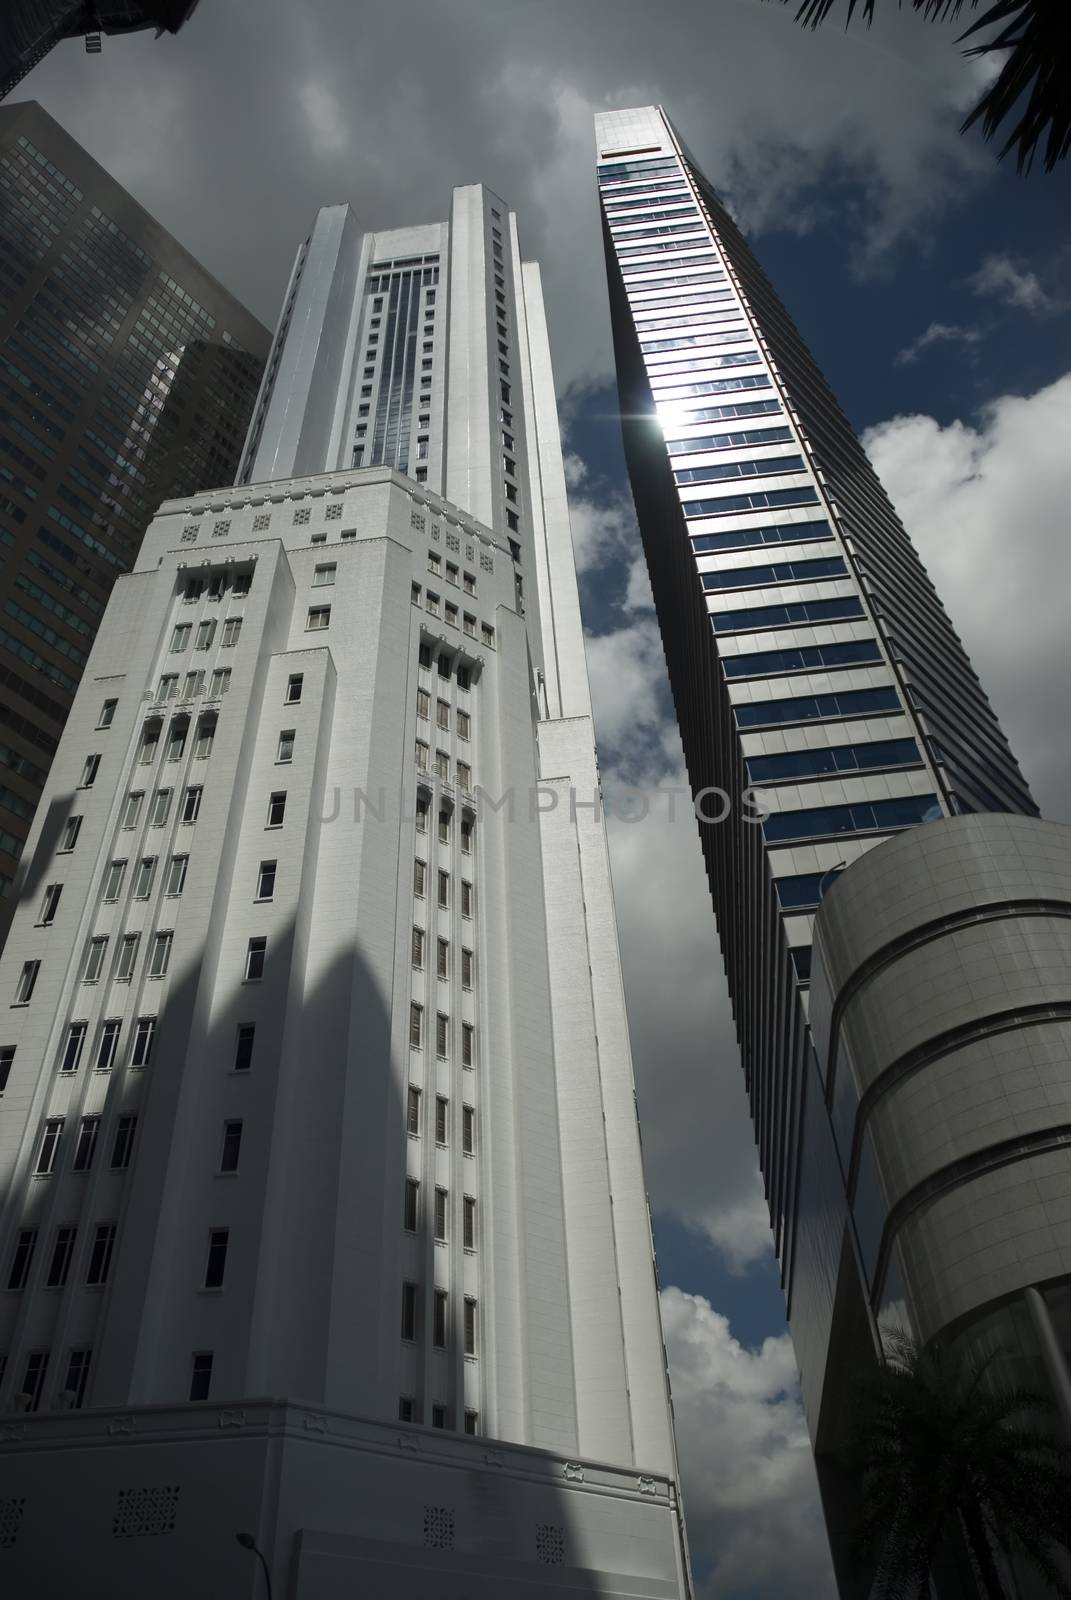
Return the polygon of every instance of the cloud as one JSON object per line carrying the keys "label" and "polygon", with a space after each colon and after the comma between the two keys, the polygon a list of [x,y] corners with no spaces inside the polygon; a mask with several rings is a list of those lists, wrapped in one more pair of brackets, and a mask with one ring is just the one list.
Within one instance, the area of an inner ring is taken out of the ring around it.
{"label": "cloud", "polygon": [[491,9],[481,0],[410,0],[403,6],[356,8],[347,0],[262,0],[252,34],[242,6],[203,6],[176,37],[131,36],[106,41],[103,55],[88,62],[76,42],[57,48],[19,87],[19,98],[35,97],[264,322],[274,323],[296,248],[320,205],[349,201],[366,224],[382,229],[447,216],[452,185],[485,181],[518,211],[525,254],[542,260],[558,386],[608,373],[612,364],[594,180],[593,110],[634,103],[664,102],[701,163],[748,229],[812,228],[830,213],[830,183],[851,200],[837,206],[846,248],[870,269],[900,240],[924,236],[931,221],[993,177],[993,155],[957,134],[963,107],[974,101],[982,65],[963,60],[950,33],[886,6],[872,29],[804,31],[781,6],[676,0],[672,26],[643,0],[501,0]]}
{"label": "cloud", "polygon": [[908,346],[900,350],[895,358],[896,365],[904,365],[914,363],[925,349],[940,343],[959,343],[967,347],[973,347],[982,340],[981,329],[932,322],[920,336]]}
{"label": "cloud", "polygon": [[811,1451],[797,1386],[795,1361],[788,1335],[766,1339],[758,1349],[747,1350],[732,1336],[728,1321],[703,1298],[669,1287],[660,1297],[672,1388],[690,1544],[704,1600],[744,1600],[758,1593],[835,1600],[836,1594]]}
{"label": "cloud", "polygon": [[974,424],[959,421],[945,427],[929,416],[899,416],[866,432],[863,442],[923,559],[980,676],[1046,816],[1071,821],[1071,754],[1066,737],[1066,687],[1071,667],[1067,622],[1067,596],[1071,589],[1071,543],[1068,538],[1068,507],[1071,502],[1071,379],[1069,375],[1029,396],[1004,395],[986,407]]}
{"label": "cloud", "polygon": [[1039,316],[1057,314],[1068,309],[1067,302],[1051,296],[1043,287],[1036,273],[1004,254],[989,255],[968,282],[976,295],[997,297],[1010,306]]}

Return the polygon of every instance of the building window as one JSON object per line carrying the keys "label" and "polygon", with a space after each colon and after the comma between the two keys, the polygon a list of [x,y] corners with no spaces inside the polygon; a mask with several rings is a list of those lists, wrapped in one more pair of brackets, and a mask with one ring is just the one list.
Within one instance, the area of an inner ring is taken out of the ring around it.
{"label": "building window", "polygon": [[411,603],[415,606],[420,606],[422,602],[422,593],[421,586],[415,582],[411,584]]}
{"label": "building window", "polygon": [[0,1097],[5,1092],[16,1053],[16,1046],[2,1046],[0,1050]]}
{"label": "building window", "polygon": [[468,741],[470,737],[471,722],[469,713],[459,709],[456,713],[457,725],[457,733],[459,738]]}
{"label": "building window", "polygon": [[184,887],[189,858],[186,854],[172,856],[169,865],[164,887],[164,895],[170,897],[176,897],[182,894]]}
{"label": "building window", "polygon": [[213,1351],[198,1351],[193,1353],[189,1394],[189,1402],[207,1401],[210,1392],[213,1362]]}
{"label": "building window", "polygon": [[472,849],[474,826],[472,819],[463,816],[461,822],[461,849],[463,854],[472,854]]}
{"label": "building window", "polygon": [[493,627],[486,623],[481,623],[481,638],[484,645],[489,648],[495,648],[495,631]]}
{"label": "building window", "polygon": [[276,760],[277,764],[283,764],[291,762],[293,758],[296,736],[296,729],[282,730],[279,735]]}
{"label": "building window", "polygon": [[426,669],[431,667],[432,663],[432,657],[430,645],[422,642],[419,646],[418,659],[420,667]]}
{"label": "building window", "polygon": [[437,716],[436,720],[438,728],[449,731],[450,726],[450,708],[449,703],[439,698],[436,704]]}
{"label": "building window", "polygon": [[69,1409],[80,1409],[83,1404],[88,1377],[92,1351],[88,1348],[75,1348],[70,1351],[63,1393],[69,1400]]}
{"label": "building window", "polygon": [[68,1074],[78,1071],[89,1024],[84,1021],[78,1021],[69,1026],[60,1065],[60,1072]]}
{"label": "building window", "polygon": [[451,829],[451,812],[444,808],[439,811],[438,826],[438,835],[440,843],[446,845],[450,843]]}
{"label": "building window", "polygon": [[474,1250],[476,1246],[476,1200],[470,1196],[464,1196],[463,1201],[463,1248],[467,1250]]}
{"label": "building window", "polygon": [[325,563],[316,565],[314,569],[313,586],[334,586],[336,579],[337,563]]}
{"label": "building window", "polygon": [[210,619],[199,622],[195,642],[195,648],[199,650],[208,650],[213,643],[216,627],[216,619]]}
{"label": "building window", "polygon": [[432,1424],[433,1428],[446,1429],[447,1425],[447,1407],[442,1403],[434,1403],[432,1406]]}
{"label": "building window", "polygon": [[199,815],[202,792],[201,786],[191,786],[184,791],[181,822],[189,824],[195,822]]}
{"label": "building window", "polygon": [[32,996],[40,968],[40,960],[31,960],[23,963],[15,993],[14,1004],[28,1004]]}
{"label": "building window", "polygon": [[473,1024],[465,1021],[462,1025],[462,1067],[472,1067],[474,1063],[474,1057],[475,1053],[474,1042],[475,1033]]}
{"label": "building window", "polygon": [[449,755],[445,750],[437,749],[434,760],[434,771],[437,778],[443,781],[447,781],[449,777]]}
{"label": "building window", "polygon": [[419,1197],[420,1183],[414,1179],[407,1179],[405,1184],[404,1207],[404,1227],[407,1231],[416,1232],[418,1228],[419,1210]]}
{"label": "building window", "polygon": [[439,938],[437,942],[437,977],[446,980],[449,975],[449,942],[443,938]]}
{"label": "building window", "polygon": [[511,532],[515,532],[519,531],[519,517],[515,512],[507,508],[505,513],[507,525]]}
{"label": "building window", "polygon": [[122,1170],[129,1167],[135,1135],[137,1118],[133,1113],[119,1116],[113,1145],[110,1165],[113,1170]]}
{"label": "building window", "polygon": [[331,606],[317,606],[309,608],[307,619],[307,631],[313,631],[323,630],[329,628],[331,613]]}
{"label": "building window", "polygon": [[56,1232],[52,1255],[46,1280],[47,1287],[60,1288],[66,1285],[77,1232],[76,1226],[72,1224],[58,1226]]}
{"label": "building window", "polygon": [[127,794],[124,805],[120,826],[124,829],[133,829],[137,824],[145,792],[135,791]]}
{"label": "building window", "polygon": [[470,990],[473,986],[474,962],[474,955],[471,950],[463,948],[461,954],[461,981],[463,989]]}
{"label": "building window", "polygon": [[467,1408],[464,1413],[464,1434],[475,1436],[478,1432],[478,1411]]}
{"label": "building window", "polygon": [[166,758],[167,762],[178,762],[184,754],[188,725],[185,721],[173,725],[169,731]]}
{"label": "building window", "polygon": [[177,624],[173,630],[170,647],[171,653],[177,653],[185,651],[189,645],[192,628],[191,623]]}
{"label": "building window", "polygon": [[109,1019],[104,1022],[99,1043],[95,1069],[99,1072],[111,1071],[116,1059],[122,1024],[120,1019]]}
{"label": "building window", "polygon": [[146,899],[150,896],[156,867],[156,857],[148,857],[140,860],[136,871],[132,896],[136,899]]}
{"label": "building window", "polygon": [[173,937],[172,932],[158,932],[153,937],[148,972],[149,977],[159,978],[165,975],[168,969]]}
{"label": "building window", "polygon": [[39,1407],[49,1363],[49,1353],[45,1351],[36,1351],[28,1354],[21,1394],[21,1398],[25,1411],[36,1412]]}
{"label": "building window", "polygon": [[440,613],[440,597],[429,590],[426,595],[426,608],[428,613],[437,617]]}
{"label": "building window", "polygon": [[435,1191],[434,1214],[434,1237],[436,1241],[444,1243],[447,1239],[447,1225],[448,1191],[438,1186]]}
{"label": "building window", "polygon": [[242,625],[242,617],[233,617],[227,619],[224,624],[221,645],[224,649],[236,646],[239,641]]}
{"label": "building window", "polygon": [[437,876],[438,894],[437,898],[438,906],[443,909],[449,909],[450,874],[446,871],[440,869]]}
{"label": "building window", "polygon": [[204,1282],[204,1289],[221,1289],[224,1282],[229,1235],[229,1229],[212,1229],[209,1234],[209,1241]]}
{"label": "building window", "polygon": [[406,1341],[414,1341],[417,1336],[417,1285],[406,1282],[402,1287],[401,1322],[401,1338]]}
{"label": "building window", "polygon": [[464,794],[471,794],[471,768],[469,764],[459,761],[456,764],[456,783]]}
{"label": "building window", "polygon": [[475,1153],[474,1145],[475,1139],[475,1109],[470,1106],[464,1106],[462,1112],[462,1150],[464,1155],[471,1156]]}
{"label": "building window", "polygon": [[69,817],[65,825],[59,849],[60,853],[69,853],[75,848],[80,830],[82,819],[81,815]]}
{"label": "building window", "polygon": [[119,954],[115,976],[118,981],[130,980],[135,969],[140,936],[135,933],[123,935],[120,945]]}
{"label": "building window", "polygon": [[474,895],[473,885],[469,882],[463,881],[461,887],[461,915],[465,918],[471,918],[473,913]]}
{"label": "building window", "polygon": [[[229,692],[231,677],[231,668],[218,668],[213,671],[210,689],[211,698],[219,699]],[[202,724],[195,756],[207,755],[210,751],[211,745],[211,727],[209,731],[209,750],[202,750],[201,742],[203,738],[206,724]]]}
{"label": "building window", "polygon": [[168,821],[173,790],[169,788],[162,788],[155,791],[150,819],[150,826],[155,827],[163,827]]}
{"label": "building window", "polygon": [[429,798],[425,792],[419,792],[416,799],[415,820],[415,828],[418,833],[426,834],[429,805]]}
{"label": "building window", "polygon": [[108,941],[106,936],[97,936],[90,939],[85,955],[82,973],[82,981],[88,983],[94,983],[98,981],[104,964]]}
{"label": "building window", "polygon": [[418,1002],[411,1002],[410,1009],[409,1041],[411,1049],[422,1049],[423,1037],[423,1008]]}
{"label": "building window", "polygon": [[139,1017],[135,1025],[134,1040],[130,1066],[136,1068],[144,1068],[148,1066],[151,1059],[156,1029],[156,1017]]}
{"label": "building window", "polygon": [[271,900],[274,895],[277,862],[273,860],[261,861],[259,865],[256,900]]}
{"label": "building window", "polygon": [[282,826],[285,817],[286,797],[286,791],[272,793],[269,798],[269,802],[266,827],[273,828]]}
{"label": "building window", "polygon": [[420,1135],[420,1120],[421,1090],[415,1086],[409,1084],[407,1092],[407,1133],[416,1136]]}
{"label": "building window", "polygon": [[248,941],[245,969],[245,981],[258,981],[262,979],[264,974],[266,951],[266,937],[255,937]]}
{"label": "building window", "polygon": [[113,723],[118,701],[113,697],[103,702],[99,716],[97,727],[101,729],[109,728]]}
{"label": "building window", "polygon": [[18,1232],[8,1280],[8,1288],[12,1290],[21,1290],[25,1288],[28,1280],[37,1239],[37,1229],[23,1229]]}
{"label": "building window", "polygon": [[[439,1058],[445,1059],[448,1054],[449,1026],[449,1018],[446,1014],[438,1013],[436,1020],[436,1051]],[[441,946],[443,941],[439,941]]]}
{"label": "building window", "polygon": [[445,1349],[447,1341],[447,1308],[448,1300],[447,1291],[437,1288],[434,1293],[433,1332],[433,1344],[436,1348]]}
{"label": "building window", "polygon": [[102,891],[102,900],[108,904],[117,901],[121,890],[127,864],[125,859],[112,861],[106,871]]}
{"label": "building window", "polygon": [[62,884],[50,884],[46,888],[39,920],[40,925],[51,925],[55,918],[62,891]]}
{"label": "building window", "polygon": [[220,1173],[236,1173],[238,1169],[243,1125],[241,1120],[225,1121],[220,1166]]}
{"label": "building window", "polygon": [[414,755],[417,768],[421,771],[428,771],[428,762],[429,748],[426,742],[416,739],[414,749]]}
{"label": "building window", "polygon": [[87,1272],[86,1283],[90,1286],[102,1286],[107,1282],[118,1226],[114,1223],[97,1224]]}
{"label": "building window", "polygon": [[232,594],[235,598],[244,597],[250,592],[252,573],[239,573],[234,576],[232,587]]}
{"label": "building window", "polygon": [[[200,599],[204,591],[204,583],[201,578],[187,580],[183,592],[184,603],[193,603]],[[254,531],[256,531],[256,523],[259,519],[254,518]]]}
{"label": "building window", "polygon": [[413,1397],[403,1395],[399,1397],[398,1420],[405,1423],[412,1423],[415,1419],[415,1409]]}
{"label": "building window", "polygon": [[35,1176],[49,1176],[54,1169],[64,1122],[64,1118],[50,1118],[45,1121],[34,1169]]}
{"label": "building window", "polygon": [[73,1167],[75,1172],[90,1171],[100,1128],[101,1120],[99,1115],[89,1115],[81,1119],[76,1146]]}
{"label": "building window", "polygon": [[475,1356],[477,1352],[477,1301],[471,1297],[465,1297],[463,1321],[464,1345],[464,1355],[469,1356]]}
{"label": "building window", "polygon": [[416,969],[422,969],[424,960],[424,945],[425,937],[424,930],[418,927],[413,927],[412,932],[411,954],[412,964]]}
{"label": "building window", "polygon": [[435,1113],[435,1143],[445,1146],[447,1142],[448,1114],[448,1099],[438,1094],[436,1098]]}
{"label": "building window", "polygon": [[425,894],[426,876],[426,865],[421,859],[416,859],[414,863],[414,895],[419,898],[423,898]]}
{"label": "building window", "polygon": [[255,1036],[255,1024],[248,1023],[239,1025],[237,1029],[233,1070],[242,1072],[251,1070],[252,1065]]}
{"label": "building window", "polygon": [[101,758],[99,754],[91,754],[86,758],[79,782],[79,788],[87,789],[93,786],[98,772]]}
{"label": "building window", "polygon": [[285,700],[286,704],[295,704],[300,702],[302,697],[303,674],[290,674],[288,680]]}

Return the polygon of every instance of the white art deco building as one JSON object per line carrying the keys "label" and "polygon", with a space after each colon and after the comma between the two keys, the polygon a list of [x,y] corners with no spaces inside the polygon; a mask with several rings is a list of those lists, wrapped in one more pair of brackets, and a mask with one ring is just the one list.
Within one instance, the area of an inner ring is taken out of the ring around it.
{"label": "white art deco building", "polygon": [[375,234],[344,207],[322,210],[294,268],[237,485],[161,506],[131,574],[119,580],[82,680],[26,853],[20,904],[0,967],[0,1581],[6,1592],[172,1597],[196,1591],[260,1594],[257,1564],[234,1533],[252,1532],[282,1594],[302,1600],[380,1593],[488,1600],[506,1593],[679,1598],[689,1585],[607,855],[550,362],[537,266],[521,263],[514,217],[486,189],[455,190],[450,222]]}

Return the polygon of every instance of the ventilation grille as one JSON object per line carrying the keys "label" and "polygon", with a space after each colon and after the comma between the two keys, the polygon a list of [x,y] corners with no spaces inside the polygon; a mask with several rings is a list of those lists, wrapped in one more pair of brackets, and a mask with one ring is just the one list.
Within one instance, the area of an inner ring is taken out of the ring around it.
{"label": "ventilation grille", "polygon": [[447,531],[446,539],[447,547],[453,551],[460,551],[460,537],[456,532]]}
{"label": "ventilation grille", "polygon": [[425,1505],[424,1513],[423,1537],[425,1546],[436,1549],[452,1550],[454,1546],[454,1513],[451,1508]]}
{"label": "ventilation grille", "polygon": [[422,534],[425,530],[425,517],[414,510],[411,514],[411,527]]}
{"label": "ventilation grille", "polygon": [[539,1562],[548,1565],[562,1565],[564,1561],[564,1532],[561,1526],[549,1523],[537,1523],[536,1528],[536,1555]]}
{"label": "ventilation grille", "polygon": [[216,538],[226,536],[230,530],[231,524],[229,519],[225,519],[214,521],[212,529],[212,537]]}
{"label": "ventilation grille", "polygon": [[493,571],[493,557],[487,553],[481,552],[480,557],[480,564],[482,569],[488,571]]}
{"label": "ventilation grille", "polygon": [[180,1486],[165,1486],[123,1490],[119,1491],[113,1526],[113,1537],[126,1538],[165,1535],[175,1530]]}
{"label": "ventilation grille", "polygon": [[271,517],[270,513],[262,513],[255,516],[253,522],[253,532],[266,531],[270,526]]}
{"label": "ventilation grille", "polygon": [[343,507],[341,503],[329,505],[326,509],[325,520],[340,520],[343,512]]}
{"label": "ventilation grille", "polygon": [[25,1504],[25,1498],[0,1498],[0,1549],[11,1548],[16,1542],[21,1526]]}
{"label": "ventilation grille", "polygon": [[299,525],[309,524],[311,517],[311,507],[302,507],[295,510],[293,514],[293,525]]}

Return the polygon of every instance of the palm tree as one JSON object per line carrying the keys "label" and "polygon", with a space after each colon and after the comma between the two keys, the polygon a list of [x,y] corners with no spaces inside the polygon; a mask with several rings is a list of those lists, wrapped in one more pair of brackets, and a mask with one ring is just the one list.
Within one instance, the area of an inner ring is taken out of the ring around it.
{"label": "palm tree", "polygon": [[1061,1600],[1071,1600],[1071,1586],[1063,1572],[1060,1552],[1071,1552],[1068,1509],[1071,1504],[1071,1450],[1045,1427],[1039,1413],[1049,1410],[1048,1400],[1027,1391],[999,1384],[988,1372],[992,1359],[954,1358],[937,1346],[923,1347],[903,1335],[889,1338],[889,1353],[875,1373],[859,1383],[849,1459],[859,1475],[862,1505],[861,1542],[875,1569],[874,1600],[920,1600],[929,1595],[929,1574],[941,1551],[963,1535],[974,1569],[977,1592],[987,1600],[1009,1600],[996,1553],[1018,1558],[1033,1568]]}
{"label": "palm tree", "polygon": [[[1027,170],[1044,139],[1044,170],[1049,171],[1071,151],[1071,7],[1066,0],[989,0],[988,9],[961,36],[965,40],[991,27],[991,35],[964,52],[973,55],[1008,52],[997,78],[961,125],[964,132],[979,121],[986,140],[1011,118],[1020,102],[1025,102],[999,157],[1015,148],[1019,172]],[[976,11],[983,0],[909,0],[914,9],[933,21],[959,17],[966,7]],[[797,3],[796,20],[812,28],[824,21],[838,0],[783,0],[783,4]],[[876,0],[847,0],[847,23],[860,8],[868,25],[873,21]]]}

